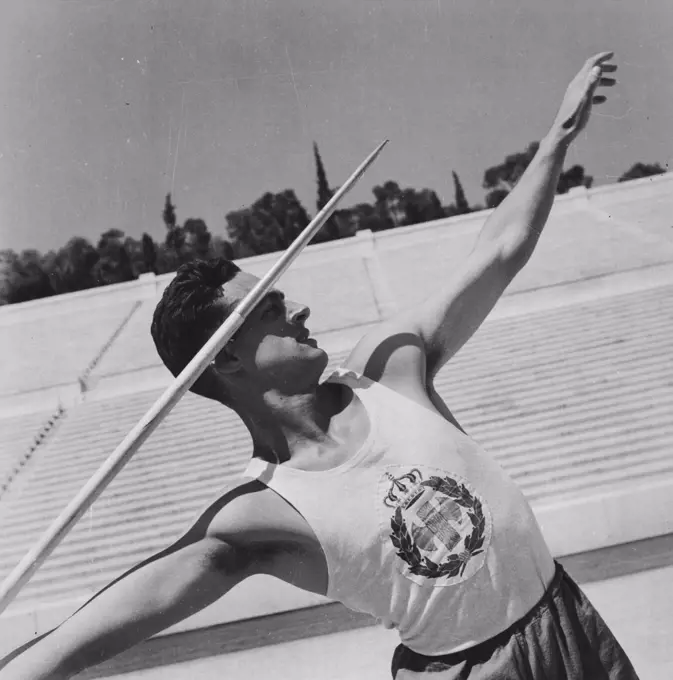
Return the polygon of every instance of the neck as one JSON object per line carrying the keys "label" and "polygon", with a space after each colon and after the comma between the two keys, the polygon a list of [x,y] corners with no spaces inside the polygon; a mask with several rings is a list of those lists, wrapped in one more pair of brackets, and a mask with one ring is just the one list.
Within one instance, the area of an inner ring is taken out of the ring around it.
{"label": "neck", "polygon": [[251,434],[254,450],[253,455],[273,463],[278,464],[286,462],[299,452],[310,449],[338,447],[342,442],[334,436],[334,428],[330,429],[334,416],[343,411],[349,401],[345,392],[351,392],[341,384],[327,382],[301,393],[286,394],[277,389],[268,391],[259,397],[242,400],[245,406],[238,412]]}

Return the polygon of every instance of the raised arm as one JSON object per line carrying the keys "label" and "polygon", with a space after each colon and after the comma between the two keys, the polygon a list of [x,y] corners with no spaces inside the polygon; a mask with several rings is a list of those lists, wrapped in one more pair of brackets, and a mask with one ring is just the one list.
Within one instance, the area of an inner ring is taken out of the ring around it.
{"label": "raised arm", "polygon": [[479,327],[512,280],[530,258],[549,215],[568,146],[587,125],[593,105],[605,102],[605,96],[596,94],[597,87],[614,85],[615,80],[603,74],[615,72],[616,66],[607,62],[614,56],[611,52],[603,52],[589,59],[569,85],[554,123],[540,144],[536,154],[516,186],[486,221],[471,253],[461,267],[447,274],[447,280],[437,282],[437,290],[422,304],[399,313],[383,323],[360,341],[346,362],[346,366],[405,391],[409,384],[422,382],[423,389],[429,386],[440,368],[457,352]]}
{"label": "raised arm", "polygon": [[594,94],[599,86],[613,86],[615,79],[602,75],[616,70],[616,66],[606,62],[613,57],[613,52],[603,52],[589,59],[567,88],[561,107],[551,128],[540,144],[537,152],[517,184],[486,222],[478,238],[474,252],[488,251],[492,243],[498,243],[503,251],[503,258],[511,263],[511,268],[518,271],[530,257],[550,213],[568,147],[585,127],[589,119],[593,104],[604,103],[606,96]]}
{"label": "raised arm", "polygon": [[238,519],[251,514],[249,506],[260,484],[250,482],[235,489],[207,510],[185,536],[172,546],[130,570],[99,593],[60,626],[33,645],[29,645],[0,672],[3,680],[62,680],[113,657],[215,602],[237,584],[252,574],[272,571],[273,550],[263,549],[247,540],[245,527],[238,526]]}
{"label": "raised arm", "polygon": [[514,277],[530,258],[550,213],[568,146],[587,125],[593,105],[605,102],[605,96],[595,94],[598,86],[612,86],[615,80],[602,74],[615,71],[617,66],[607,63],[614,54],[605,51],[589,59],[569,85],[554,123],[539,145],[538,151],[515,187],[487,220],[465,265],[432,297],[414,313],[418,333],[423,340],[427,357],[427,375],[431,379],[471,336],[481,324]]}
{"label": "raised arm", "polygon": [[444,286],[412,315],[425,348],[427,359],[427,376],[431,379],[471,336],[481,324],[514,277],[531,257],[550,212],[568,146],[587,125],[593,105],[605,102],[605,96],[595,94],[598,86],[612,86],[616,81],[603,73],[616,71],[616,66],[608,63],[614,53],[604,52],[590,58],[569,85],[554,123],[540,144],[536,154],[516,186],[487,220],[467,261]]}

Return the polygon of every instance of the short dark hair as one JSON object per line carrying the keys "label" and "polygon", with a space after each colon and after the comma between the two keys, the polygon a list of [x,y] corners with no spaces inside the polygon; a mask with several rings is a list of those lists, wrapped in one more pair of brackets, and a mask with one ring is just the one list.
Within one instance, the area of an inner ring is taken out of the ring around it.
{"label": "short dark hair", "polygon": [[[227,303],[221,287],[242,270],[234,263],[224,258],[208,260],[195,260],[182,265],[177,270],[175,276],[165,290],[155,310],[151,326],[151,333],[160,358],[175,377],[182,371],[234,309],[235,303]],[[216,385],[209,367],[207,368],[189,390],[196,394],[228,404],[220,386]]]}

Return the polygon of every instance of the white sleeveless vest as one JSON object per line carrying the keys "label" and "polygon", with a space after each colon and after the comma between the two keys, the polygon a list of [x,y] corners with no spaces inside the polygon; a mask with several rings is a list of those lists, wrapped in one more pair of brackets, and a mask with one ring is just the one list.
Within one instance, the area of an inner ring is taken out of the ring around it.
{"label": "white sleeveless vest", "polygon": [[327,380],[339,380],[350,386],[366,407],[372,427],[365,443],[346,463],[326,471],[303,471],[252,459],[245,474],[259,480],[288,500],[302,515],[318,537],[326,557],[329,576],[327,596],[356,611],[369,613],[388,627],[397,628],[402,642],[417,653],[434,656],[462,650],[496,635],[526,614],[540,599],[554,576],[555,566],[529,504],[498,463],[484,453],[479,446],[436,412],[421,406],[381,384],[348,370],[338,369]]}

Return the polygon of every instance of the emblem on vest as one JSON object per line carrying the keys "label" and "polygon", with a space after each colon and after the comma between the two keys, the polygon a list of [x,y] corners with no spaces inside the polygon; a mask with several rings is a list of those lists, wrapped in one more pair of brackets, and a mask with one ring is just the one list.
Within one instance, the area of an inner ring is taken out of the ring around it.
{"label": "emblem on vest", "polygon": [[441,585],[451,585],[469,578],[483,565],[484,555],[491,534],[490,515],[483,502],[464,482],[450,476],[431,475],[425,480],[420,469],[414,468],[397,475],[386,471],[387,493],[383,500],[384,505],[394,511],[390,520],[390,538],[398,556],[406,563],[409,577],[420,583],[425,579],[443,579]]}

